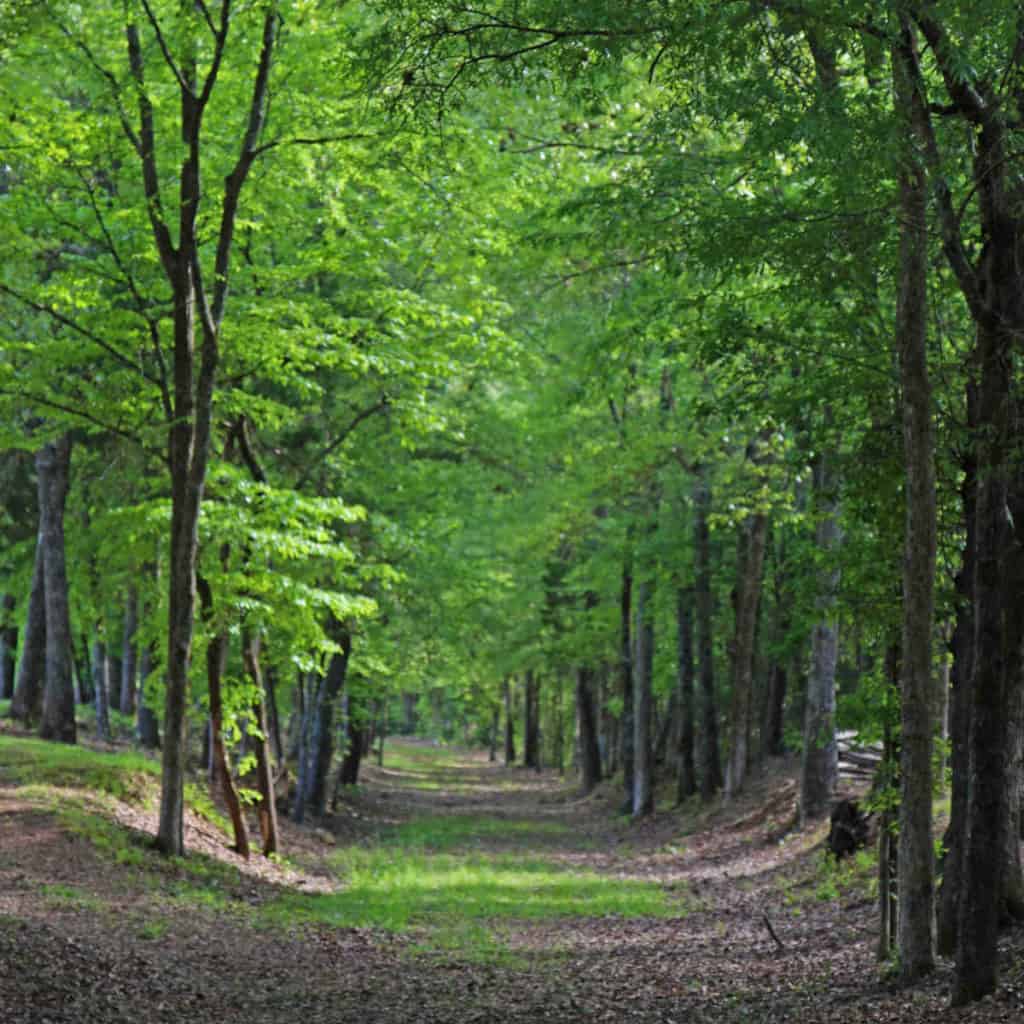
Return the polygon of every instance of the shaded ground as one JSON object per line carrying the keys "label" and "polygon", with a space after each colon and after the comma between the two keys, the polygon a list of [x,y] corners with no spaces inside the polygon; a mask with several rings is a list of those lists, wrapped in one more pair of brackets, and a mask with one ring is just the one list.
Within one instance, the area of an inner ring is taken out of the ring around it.
{"label": "shaded ground", "polygon": [[[580,801],[556,778],[493,766],[472,755],[446,751],[440,759],[414,744],[396,746],[391,767],[367,769],[367,782],[318,833],[289,828],[285,839],[297,862],[291,871],[270,864],[244,871],[211,827],[194,820],[189,841],[217,857],[167,865],[138,845],[138,856],[105,850],[7,783],[0,756],[0,1009],[6,1022],[132,1021],[249,1022],[534,1022],[1003,1021],[1024,1021],[1020,933],[1006,937],[1004,984],[999,996],[965,1012],[947,1009],[948,965],[921,987],[902,991],[886,987],[874,958],[875,911],[861,881],[825,872],[816,849],[822,833],[791,833],[794,787],[782,764],[732,808],[661,813],[639,826],[615,817],[618,793],[608,792]],[[411,820],[430,816],[468,822],[447,832],[454,849],[484,857],[516,854],[617,880],[644,879],[667,888],[672,916],[630,918],[585,916],[494,924],[509,955],[481,963],[462,949],[422,948],[429,921],[412,936],[311,924],[271,926],[259,912],[287,891],[328,891],[339,883],[328,872],[327,856],[344,844],[380,844]],[[123,824],[144,833],[152,827],[152,813],[120,807]],[[500,823],[475,834],[471,824],[482,816]]]}

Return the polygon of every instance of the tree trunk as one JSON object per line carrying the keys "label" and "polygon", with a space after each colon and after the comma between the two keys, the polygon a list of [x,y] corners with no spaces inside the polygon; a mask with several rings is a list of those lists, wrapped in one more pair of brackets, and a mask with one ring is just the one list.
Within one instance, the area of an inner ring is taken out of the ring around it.
{"label": "tree trunk", "polygon": [[154,653],[152,647],[147,644],[141,651],[139,670],[139,695],[137,703],[137,716],[136,729],[139,742],[141,746],[147,749],[157,749],[160,745],[159,725],[157,716],[150,704],[146,692],[146,683],[152,671]]}
{"label": "tree trunk", "polygon": [[15,678],[17,638],[17,628],[13,622],[13,613],[15,606],[15,599],[13,595],[5,593],[0,600],[0,700],[9,700],[13,698]]}
{"label": "tree trunk", "polygon": [[624,811],[631,811],[634,791],[635,746],[633,662],[633,651],[631,629],[633,577],[632,562],[632,532],[629,531],[626,542],[627,548],[621,577],[620,596],[620,681],[622,700],[619,753],[622,766],[625,797]]}
{"label": "tree trunk", "polygon": [[677,626],[677,680],[680,721],[677,736],[677,802],[682,803],[697,792],[694,736],[695,732],[694,695],[695,672],[693,642],[693,592],[691,588],[678,587],[676,612]]}
{"label": "tree trunk", "polygon": [[497,757],[498,736],[501,728],[501,707],[497,703],[493,705],[491,723],[489,731],[489,745],[488,758],[490,763],[496,763]]}
{"label": "tree trunk", "polygon": [[262,841],[262,853],[266,856],[279,852],[279,834],[271,764],[268,719],[264,694],[265,690],[263,675],[260,664],[260,640],[257,632],[245,628],[242,638],[243,662],[256,694],[253,709],[256,726],[260,735],[255,744],[257,787],[261,797],[258,809],[259,823]]}
{"label": "tree trunk", "polygon": [[539,772],[541,770],[539,713],[540,707],[540,684],[532,669],[525,672],[524,729],[524,766]]}
{"label": "tree trunk", "polygon": [[653,577],[641,578],[637,588],[634,676],[634,703],[633,707],[634,725],[634,781],[631,810],[634,817],[650,815],[654,810],[654,765],[652,735],[653,703],[654,609],[655,584]]}
{"label": "tree trunk", "polygon": [[76,743],[75,703],[71,661],[71,630],[65,554],[64,515],[69,483],[71,448],[70,435],[66,434],[60,439],[43,446],[37,454],[36,463],[39,482],[40,522],[40,540],[44,548],[46,639],[45,685],[40,731],[41,738],[69,743]]}
{"label": "tree trunk", "polygon": [[749,740],[753,699],[753,675],[755,656],[755,639],[769,521],[767,515],[758,513],[748,517],[742,528],[744,535],[743,556],[738,567],[736,621],[733,664],[733,685],[730,727],[730,742],[725,784],[725,795],[728,800],[743,790],[749,765]]}
{"label": "tree trunk", "polygon": [[576,691],[577,719],[579,724],[580,758],[583,794],[589,794],[602,780],[601,756],[598,735],[597,713],[592,685],[593,672],[589,669],[581,666],[576,671]]}
{"label": "tree trunk", "polygon": [[[214,778],[220,782],[221,790],[232,824],[235,842],[234,850],[248,860],[249,848],[248,835],[239,797],[234,781],[223,738],[223,705],[222,682],[227,661],[229,640],[226,630],[218,629],[209,639],[206,654],[209,709],[209,730]],[[203,617],[210,627],[214,627],[213,617],[214,613],[212,592],[206,580],[199,578],[197,584],[202,603]]]}
{"label": "tree trunk", "polygon": [[504,746],[504,761],[506,768],[514,763],[516,759],[514,727],[514,717],[512,703],[512,683],[510,678],[506,677],[503,682],[504,715],[505,721]]}
{"label": "tree trunk", "polygon": [[338,786],[358,785],[360,765],[363,753],[364,727],[360,718],[361,706],[350,694],[348,701],[347,726],[347,746],[339,771]]}
{"label": "tree trunk", "polygon": [[135,715],[138,668],[137,663],[137,650],[135,635],[138,625],[138,595],[135,587],[130,587],[126,596],[125,613],[123,627],[122,658],[121,666],[120,711],[126,715]]}
{"label": "tree trunk", "polygon": [[[963,885],[963,866],[968,810],[971,698],[974,644],[973,601],[976,501],[977,480],[973,455],[969,448],[962,460],[963,480],[960,488],[966,532],[961,567],[955,581],[957,600],[956,618],[951,642],[953,658],[951,674],[952,697],[950,718],[951,770],[952,775],[950,819],[943,843],[945,850],[937,925],[937,951],[945,957],[955,954],[959,898]],[[969,427],[976,425],[977,391],[972,380],[968,385],[967,406]]]}
{"label": "tree trunk", "polygon": [[[824,562],[819,580],[816,601],[816,620],[811,639],[811,667],[808,675],[804,716],[804,738],[801,772],[800,816],[803,823],[827,815],[838,777],[838,752],[835,731],[836,691],[836,673],[838,657],[838,626],[835,620],[835,608],[840,578],[835,562],[839,541],[837,478],[832,468],[830,455],[822,451],[814,464],[813,484],[818,516],[815,541],[817,550]],[[827,411],[826,422],[830,424],[831,416]]]}
{"label": "tree trunk", "polygon": [[10,711],[10,716],[28,726],[38,722],[41,713],[46,670],[46,627],[44,545],[41,532],[36,547],[34,566],[23,638],[21,660],[18,666],[15,688]]}
{"label": "tree trunk", "polygon": [[932,834],[932,638],[934,627],[934,581],[936,550],[936,498],[930,379],[927,364],[927,204],[926,181],[913,136],[915,95],[905,64],[915,44],[909,24],[904,20],[894,65],[895,104],[904,121],[900,171],[899,266],[895,339],[899,357],[902,398],[906,509],[903,572],[903,633],[901,667],[901,790],[899,838],[899,934],[900,972],[903,982],[913,982],[933,969],[932,931],[934,887],[934,846]]}
{"label": "tree trunk", "polygon": [[99,638],[99,624],[97,624],[97,636],[92,645],[92,679],[95,709],[97,737],[108,743],[111,739],[111,733],[109,721],[109,710],[108,663],[105,644]]}
{"label": "tree trunk", "polygon": [[352,647],[351,636],[347,630],[340,629],[338,635],[341,651],[332,655],[326,676],[321,680],[317,690],[316,702],[312,712],[312,727],[307,755],[309,762],[306,777],[305,801],[312,814],[317,817],[323,816],[327,809],[328,781],[334,750],[334,713],[337,700],[345,684],[349,659]]}
{"label": "tree trunk", "polygon": [[722,787],[722,775],[718,736],[718,714],[714,682],[714,664],[712,616],[711,560],[709,526],[708,522],[711,506],[711,493],[705,469],[701,468],[698,472],[694,490],[695,536],[695,599],[698,665],[701,699],[701,798],[708,802]]}

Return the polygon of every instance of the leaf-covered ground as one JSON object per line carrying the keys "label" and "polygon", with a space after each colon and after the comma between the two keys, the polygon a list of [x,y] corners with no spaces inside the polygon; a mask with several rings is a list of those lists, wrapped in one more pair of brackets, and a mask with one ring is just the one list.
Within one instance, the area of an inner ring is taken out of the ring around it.
{"label": "leaf-covered ground", "polygon": [[0,735],[0,1013],[11,1022],[357,1022],[703,1022],[1024,1021],[1024,979],[1019,932],[1005,936],[1003,987],[996,998],[965,1011],[948,1009],[949,964],[922,986],[903,990],[888,985],[875,959],[875,916],[867,856],[837,872],[820,855],[821,831],[794,832],[791,766],[779,763],[733,807],[665,809],[639,826],[615,815],[620,794],[608,789],[582,801],[556,777],[496,766],[475,755],[408,742],[391,745],[383,768],[368,767],[365,783],[320,830],[285,828],[291,864],[239,863],[214,825],[198,817],[189,820],[190,858],[168,864],[146,848],[153,823],[152,799],[126,794],[87,798],[68,783],[30,784]]}

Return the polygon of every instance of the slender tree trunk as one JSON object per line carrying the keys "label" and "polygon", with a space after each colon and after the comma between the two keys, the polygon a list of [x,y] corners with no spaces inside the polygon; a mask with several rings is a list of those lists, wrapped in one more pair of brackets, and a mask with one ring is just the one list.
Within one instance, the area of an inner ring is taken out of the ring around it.
{"label": "slender tree trunk", "polygon": [[314,816],[321,817],[327,810],[328,781],[334,750],[334,713],[337,700],[345,684],[352,646],[351,637],[347,630],[339,630],[338,641],[342,649],[331,657],[327,674],[320,682],[313,714],[312,729],[308,754],[310,765],[306,777],[307,789],[306,801],[309,809]]}
{"label": "slender tree trunk", "polygon": [[348,700],[347,729],[347,748],[339,771],[338,782],[339,786],[356,785],[358,782],[364,742],[364,727],[360,719],[361,705],[350,694]]}
{"label": "slender tree trunk", "polygon": [[932,640],[934,625],[934,581],[936,550],[936,503],[931,391],[927,362],[927,183],[914,138],[915,106],[919,103],[906,67],[915,44],[909,22],[904,18],[894,66],[895,104],[905,123],[899,175],[900,213],[899,269],[895,339],[899,357],[902,398],[906,506],[903,583],[903,627],[901,689],[901,787],[899,849],[899,941],[901,978],[908,983],[933,970],[934,850],[932,831],[932,783],[933,709]]}
{"label": "slender tree trunk", "polygon": [[506,768],[514,763],[516,759],[514,727],[514,717],[512,703],[512,680],[507,676],[503,682],[504,716],[505,722],[504,745],[504,761]]}
{"label": "slender tree trunk", "polygon": [[45,685],[40,731],[41,738],[69,743],[76,743],[75,705],[71,661],[71,630],[65,554],[64,513],[69,484],[71,448],[70,435],[66,434],[61,439],[43,446],[37,454],[36,463],[39,482],[41,521],[40,538],[44,548],[46,639]]}
{"label": "slender tree trunk", "polygon": [[698,470],[694,493],[695,571],[695,599],[698,665],[701,700],[701,798],[707,802],[721,789],[723,781],[718,736],[718,714],[714,680],[710,536],[708,522],[711,506],[711,493],[706,474],[706,469],[702,467]]}
{"label": "slender tree trunk", "polygon": [[279,834],[271,764],[268,720],[266,706],[264,681],[260,663],[260,635],[251,629],[244,629],[242,639],[243,661],[256,695],[253,708],[254,717],[260,736],[256,739],[255,746],[257,786],[261,797],[258,811],[263,855],[268,856],[279,851]]}
{"label": "slender tree trunk", "polygon": [[21,660],[18,666],[15,688],[10,711],[10,716],[28,726],[38,721],[41,713],[46,670],[46,625],[44,547],[41,530],[35,551],[35,559],[23,637]]}
{"label": "slender tree trunk", "polygon": [[146,692],[146,683],[152,672],[154,656],[154,652],[151,646],[147,644],[142,648],[139,667],[140,684],[137,705],[137,717],[136,730],[140,745],[147,749],[157,749],[160,745],[159,725],[157,715],[150,705],[149,699]]}
{"label": "slender tree trunk", "polygon": [[134,587],[130,587],[126,596],[125,612],[123,630],[120,701],[120,711],[126,715],[135,715],[138,668],[137,663],[137,650],[135,635],[138,625],[138,593]]}
{"label": "slender tree trunk", "polygon": [[97,734],[98,738],[106,742],[111,741],[108,701],[109,697],[108,676],[108,663],[105,644],[99,638],[98,634],[100,627],[97,623],[97,639],[93,640],[92,657],[93,686]]}
{"label": "slender tree trunk", "polygon": [[494,704],[492,711],[492,716],[491,725],[489,731],[489,762],[494,763],[497,761],[497,755],[498,737],[501,725],[501,710],[500,705]]}
{"label": "slender tree trunk", "polygon": [[584,794],[590,793],[602,780],[601,756],[598,735],[597,713],[592,685],[593,675],[591,670],[581,666],[576,671],[576,693],[577,717],[579,725],[580,759],[582,774],[582,790]]}
{"label": "slender tree trunk", "polygon": [[[223,720],[224,716],[222,686],[228,655],[229,638],[226,631],[219,629],[209,638],[206,655],[209,713],[209,730],[213,776],[220,784],[222,794],[233,828],[236,852],[248,860],[249,844],[247,829],[237,789],[234,782],[223,736]],[[204,620],[212,627],[214,613],[212,591],[206,580],[199,578],[197,582],[202,604]],[[227,560],[222,548],[222,559]]]}
{"label": "slender tree trunk", "polygon": [[654,812],[654,763],[652,737],[653,699],[654,613],[655,582],[651,576],[640,579],[637,587],[634,677],[634,702],[633,706],[634,728],[634,783],[632,799],[632,813],[634,817],[649,815]]}
{"label": "slender tree trunk", "polygon": [[695,761],[695,722],[694,693],[695,673],[693,639],[693,588],[678,587],[676,595],[677,643],[677,680],[680,721],[677,736],[677,802],[682,803],[697,792],[697,779]]}
{"label": "slender tree trunk", "polygon": [[264,672],[265,688],[265,699],[274,759],[279,768],[283,765],[285,757],[277,695],[277,682],[275,670],[271,667]]}
{"label": "slender tree trunk", "polygon": [[11,700],[14,692],[17,645],[17,628],[13,623],[13,612],[15,608],[15,599],[13,595],[5,593],[0,600],[0,700]]}
{"label": "slender tree trunk", "polygon": [[524,729],[524,766],[539,771],[541,770],[539,710],[540,706],[539,696],[540,684],[533,670],[528,670],[525,674]]}
{"label": "slender tree trunk", "polygon": [[[776,653],[770,669],[763,719],[761,748],[763,757],[776,757],[784,754],[784,711],[788,684],[787,665],[787,654]],[[774,646],[777,652],[786,651],[791,624],[790,597],[788,590],[789,572],[786,559],[786,545],[784,531],[779,531],[781,535],[777,545],[773,548],[774,558],[774,596],[773,623]]]}
{"label": "slender tree trunk", "polygon": [[626,555],[623,567],[620,588],[620,681],[622,700],[619,752],[623,771],[623,781],[626,801],[623,811],[631,811],[634,791],[635,747],[633,660],[633,650],[631,628],[633,579],[632,558],[632,530],[626,539]]}
{"label": "slender tree trunk", "polygon": [[725,785],[725,797],[731,798],[743,790],[750,759],[749,739],[753,701],[753,680],[756,628],[769,523],[767,515],[758,513],[749,517],[742,528],[744,532],[743,555],[739,571],[733,668],[733,688],[729,754]]}
{"label": "slender tree trunk", "polygon": [[838,520],[837,478],[832,466],[830,453],[821,452],[814,465],[813,480],[817,517],[815,546],[825,564],[819,577],[816,601],[816,620],[811,639],[811,667],[808,675],[804,716],[804,739],[801,772],[800,814],[803,823],[827,815],[838,777],[838,751],[835,730],[836,692],[836,674],[838,658],[838,626],[835,620],[835,608],[840,579],[839,571],[835,564],[840,539]]}
{"label": "slender tree trunk", "polygon": [[[958,902],[963,886],[963,867],[968,811],[968,795],[970,760],[970,743],[971,691],[974,649],[973,599],[977,480],[973,455],[969,449],[962,462],[963,476],[961,496],[966,533],[961,567],[954,583],[958,601],[951,645],[953,656],[951,675],[952,698],[950,720],[951,760],[952,779],[950,819],[943,843],[945,849],[937,926],[937,951],[944,956],[952,956],[956,949]],[[976,425],[977,397],[975,384],[969,381],[967,401],[969,427]]]}

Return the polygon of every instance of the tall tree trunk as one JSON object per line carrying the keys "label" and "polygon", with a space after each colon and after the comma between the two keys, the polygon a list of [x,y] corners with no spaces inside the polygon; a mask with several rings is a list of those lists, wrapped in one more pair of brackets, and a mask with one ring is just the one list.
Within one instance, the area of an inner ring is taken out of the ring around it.
{"label": "tall tree trunk", "polygon": [[99,637],[100,624],[97,624],[97,637],[92,644],[92,659],[93,687],[97,737],[108,743],[111,739],[111,733],[109,719],[109,710],[108,661],[106,651],[106,646]]}
{"label": "tall tree trunk", "polygon": [[634,783],[632,799],[632,813],[634,817],[649,815],[654,812],[654,757],[652,738],[653,702],[654,610],[655,583],[653,575],[642,577],[637,586],[634,675]]}
{"label": "tall tree trunk", "polygon": [[41,714],[46,670],[46,617],[45,594],[44,547],[41,531],[36,546],[34,566],[23,638],[21,659],[18,666],[15,688],[10,711],[10,716],[28,726],[37,722]]}
{"label": "tall tree trunk", "polygon": [[277,695],[277,680],[276,673],[271,666],[264,674],[266,707],[270,732],[270,738],[272,742],[274,759],[279,768],[283,765],[285,757]]}
{"label": "tall tree trunk", "polygon": [[590,793],[602,780],[601,756],[598,735],[597,713],[593,690],[593,673],[591,669],[581,666],[576,670],[576,693],[577,719],[579,724],[580,758],[582,777],[582,790],[584,794]]}
{"label": "tall tree trunk", "polygon": [[[215,777],[219,782],[232,825],[235,841],[234,850],[248,860],[249,844],[247,829],[225,746],[223,734],[223,705],[222,682],[227,661],[229,640],[228,633],[222,629],[218,629],[209,638],[206,655],[209,708],[209,726],[211,749],[211,761]],[[204,619],[212,628],[214,615],[212,591],[206,580],[199,578],[197,584],[201,600]]]}
{"label": "tall tree trunk", "polygon": [[[807,681],[801,778],[800,814],[803,823],[827,815],[838,776],[838,751],[835,730],[836,692],[836,674],[838,658],[838,626],[835,620],[835,609],[840,577],[835,561],[839,544],[837,480],[829,454],[821,452],[814,464],[813,481],[817,518],[815,542],[817,551],[825,563],[819,579],[816,600],[816,620],[811,639],[811,663]],[[831,423],[831,414],[826,411],[826,424]]]}
{"label": "tall tree trunk", "polygon": [[790,598],[788,591],[789,572],[786,557],[786,543],[784,531],[780,530],[778,544],[773,546],[774,561],[773,626],[774,646],[777,652],[771,665],[765,698],[761,745],[762,757],[776,757],[784,754],[784,714],[788,682],[786,653],[791,623]]}
{"label": "tall tree trunk", "polygon": [[5,592],[0,599],[0,700],[9,700],[13,697],[15,680],[17,637],[17,628],[13,621],[13,612],[15,608],[15,597]]}
{"label": "tall tree trunk", "polygon": [[516,757],[515,744],[514,717],[512,703],[512,683],[510,677],[505,677],[503,684],[504,716],[505,722],[504,745],[504,762],[507,767],[515,763]]}
{"label": "tall tree trunk", "polygon": [[347,739],[346,751],[341,764],[338,777],[338,786],[346,786],[358,784],[361,761],[363,754],[365,728],[361,718],[362,706],[362,701],[358,701],[350,694],[348,698],[347,721],[346,725]]}
{"label": "tall tree trunk", "polygon": [[631,811],[634,790],[635,750],[634,714],[633,651],[631,626],[633,578],[632,557],[632,531],[628,532],[626,542],[626,554],[623,566],[620,589],[620,682],[622,701],[622,710],[620,724],[620,759],[622,764],[625,799],[624,811]]}
{"label": "tall tree trunk", "polygon": [[709,525],[711,494],[706,468],[700,467],[697,472],[694,494],[695,600],[698,661],[701,701],[701,798],[707,802],[721,789],[723,781],[718,736],[718,713],[715,692],[712,617],[711,561]]}
{"label": "tall tree trunk", "polygon": [[138,593],[134,587],[129,587],[126,597],[123,631],[121,673],[120,710],[126,715],[135,715],[138,668],[137,663],[137,649],[135,637],[138,625]]}
{"label": "tall tree trunk", "polygon": [[524,727],[524,766],[539,771],[541,770],[540,737],[540,729],[539,714],[540,706],[539,693],[540,687],[539,680],[532,669],[525,672]]}
{"label": "tall tree trunk", "polygon": [[677,684],[679,714],[680,720],[677,734],[677,802],[682,803],[697,792],[697,779],[695,763],[695,733],[694,692],[695,672],[693,642],[693,588],[677,587],[676,597],[677,643]]}
{"label": "tall tree trunk", "polygon": [[306,792],[305,799],[309,810],[316,817],[322,817],[327,810],[328,781],[334,750],[334,714],[337,700],[345,684],[352,645],[351,635],[348,630],[338,627],[337,640],[342,650],[332,655],[326,676],[319,683],[313,714],[310,742],[307,754],[310,763],[306,776]]}
{"label": "tall tree trunk", "polygon": [[501,709],[499,704],[495,703],[492,710],[492,717],[489,732],[489,749],[488,756],[489,762],[494,763],[497,761],[497,755],[498,737],[501,726]]}
{"label": "tall tree trunk", "polygon": [[44,446],[37,454],[36,463],[39,482],[40,517],[40,539],[44,548],[46,639],[45,685],[40,730],[41,738],[69,743],[76,743],[75,705],[71,660],[71,628],[65,554],[64,516],[70,474],[71,440],[68,433],[61,438]]}
{"label": "tall tree trunk", "polygon": [[730,727],[730,742],[725,784],[725,797],[731,798],[743,790],[750,758],[749,741],[753,700],[753,675],[755,656],[755,639],[769,521],[767,515],[758,513],[748,517],[742,528],[744,535],[743,556],[738,567],[736,621],[733,664],[733,684]]}
{"label": "tall tree trunk", "polygon": [[914,134],[921,97],[916,95],[907,63],[915,60],[915,40],[908,20],[904,16],[894,62],[894,94],[897,113],[903,119],[899,175],[899,263],[895,341],[898,352],[902,396],[906,516],[903,570],[903,629],[901,670],[901,791],[899,837],[899,930],[900,974],[904,982],[913,982],[933,969],[934,844],[932,834],[932,782],[933,710],[932,641],[934,626],[934,581],[936,550],[936,497],[930,378],[927,363],[927,185]]}
{"label": "tall tree trunk", "polygon": [[154,657],[154,651],[148,643],[142,648],[139,667],[139,695],[137,703],[137,714],[136,731],[140,745],[147,749],[157,749],[160,745],[159,725],[157,715],[151,706],[146,691],[146,683],[152,672]]}
{"label": "tall tree trunk", "polygon": [[257,787],[261,797],[258,809],[259,823],[262,841],[262,851],[265,857],[279,851],[279,834],[271,764],[268,719],[266,706],[264,681],[260,663],[260,640],[258,632],[244,628],[242,638],[243,662],[254,689],[255,696],[253,710],[256,725],[260,735],[255,744]]}
{"label": "tall tree trunk", "polygon": [[[950,818],[943,843],[945,849],[937,924],[937,951],[945,957],[955,954],[959,898],[963,885],[963,867],[968,809],[968,794],[970,763],[970,743],[971,691],[974,647],[973,600],[977,478],[973,454],[969,447],[962,460],[963,480],[961,486],[961,497],[966,533],[961,566],[955,581],[957,604],[955,623],[951,642],[953,658],[951,674],[952,697],[950,719],[951,771],[952,776]],[[969,381],[967,391],[968,426],[976,425],[977,407],[977,391],[974,381]]]}

